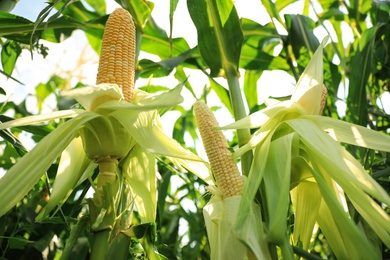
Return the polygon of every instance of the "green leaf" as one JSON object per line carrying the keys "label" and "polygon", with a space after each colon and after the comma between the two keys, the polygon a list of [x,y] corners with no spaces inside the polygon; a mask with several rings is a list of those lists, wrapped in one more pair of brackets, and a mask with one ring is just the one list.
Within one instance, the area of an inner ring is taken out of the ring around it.
{"label": "green leaf", "polygon": [[[48,125],[40,125],[38,126],[30,125],[23,123],[20,125],[14,126],[21,130],[31,133],[35,135],[44,137],[45,136],[53,130],[55,128]],[[8,117],[4,115],[0,115],[0,122],[4,123],[10,121],[17,120],[14,118]],[[4,130],[3,125],[0,125],[0,128]],[[68,116],[71,117],[75,116],[78,114],[74,113],[73,116]],[[43,121],[39,121],[39,122],[48,121],[46,120],[41,120]],[[53,118],[47,120],[50,120],[57,117],[54,116]],[[19,120],[21,119],[16,119]]]}
{"label": "green leaf", "polygon": [[[96,37],[101,39],[103,34],[104,28],[103,24],[106,20],[107,16],[102,17],[100,13],[90,11],[83,5],[81,1],[76,1],[71,4],[64,9],[63,15],[68,17],[75,21],[79,22],[81,24],[87,25],[87,23],[92,26],[82,26],[83,30]],[[48,24],[49,24],[59,19],[55,19]]]}
{"label": "green leaf", "polygon": [[6,141],[12,144],[20,155],[26,154],[27,150],[17,137],[8,130],[6,129],[2,129],[4,130],[0,130],[0,136]]}
{"label": "green leaf", "polygon": [[51,194],[48,202],[41,212],[39,214],[35,220],[40,221],[44,218],[62,201],[68,197],[78,183],[81,177],[91,162],[90,161],[85,154],[81,138],[80,137],[73,139],[70,143],[62,153],[58,169]]}
{"label": "green leaf", "polygon": [[[26,117],[13,120],[0,124],[0,129],[4,129],[14,127],[27,126],[27,125],[40,123],[42,122],[60,118],[68,118],[77,116],[82,110],[64,110],[62,111],[58,111],[46,114]],[[48,132],[39,132],[45,134]]]}
{"label": "green leaf", "polygon": [[348,104],[346,117],[348,121],[364,126],[366,126],[368,122],[368,101],[366,96],[369,77],[372,71],[373,53],[373,46],[377,29],[375,26],[363,32],[361,39],[358,40],[358,47],[351,59],[350,78],[348,91],[347,104]]}
{"label": "green leaf", "polygon": [[[0,216],[4,215],[9,210],[20,200],[25,196],[28,192],[39,180],[44,173],[76,135],[78,128],[86,122],[98,116],[97,114],[87,112],[63,124],[44,138],[28,153],[19,160],[0,180],[0,196],[2,199],[0,202]],[[12,125],[12,121],[7,123]]]}
{"label": "green leaf", "polygon": [[280,13],[283,9],[289,5],[294,3],[299,1],[297,0],[276,0],[275,2],[275,6],[276,10]]}
{"label": "green leaf", "polygon": [[24,249],[28,244],[32,244],[33,242],[28,240],[23,237],[17,236],[13,237],[7,237],[10,249]]}
{"label": "green leaf", "polygon": [[[377,258],[376,253],[364,235],[351,219],[345,212],[342,206],[338,202],[334,194],[330,189],[328,185],[320,174],[313,170],[313,174],[317,182],[323,198],[327,205],[331,214],[335,220],[338,229],[348,252],[348,258],[355,259],[360,257],[365,258]],[[334,229],[330,229],[329,232],[335,232]],[[337,247],[339,245],[333,245],[333,247]],[[320,225],[324,228],[324,225]]]}
{"label": "green leaf", "polygon": [[[272,259],[268,248],[268,244],[266,239],[265,228],[262,221],[262,216],[260,207],[251,200],[246,197],[242,197],[242,201],[240,204],[240,210],[244,208],[247,209],[245,216],[239,212],[235,225],[235,227],[233,232],[235,236],[245,243],[246,246],[250,249],[257,259]],[[244,220],[244,222],[239,221]],[[243,216],[245,219],[242,219]]]}
{"label": "green leaf", "polygon": [[130,13],[135,21],[135,23],[138,28],[138,29],[142,30],[150,17],[151,13],[153,9],[154,5],[152,2],[144,0],[114,0],[119,4],[125,9],[129,10]]}
{"label": "green leaf", "polygon": [[[183,99],[180,93],[183,87],[183,83],[179,83],[175,88],[157,95],[149,95],[144,92],[140,91],[134,93],[133,101],[131,103],[127,102],[118,102],[117,100],[111,101],[106,102],[98,106],[96,109],[97,112],[102,113],[105,111],[113,111],[119,109],[125,109],[137,111],[144,111],[156,109],[169,108],[181,103]],[[118,113],[122,113],[124,111],[118,111]],[[103,96],[105,94],[103,90],[102,92]],[[77,93],[76,91],[72,93]]]}
{"label": "green leaf", "polygon": [[[367,194],[386,204],[390,204],[390,198],[387,192],[367,174],[359,162],[342,147],[328,136],[311,121],[304,122],[301,118],[287,121],[287,123],[291,126],[300,134],[302,141],[306,148],[306,152],[311,156],[313,161],[322,172],[334,180],[345,192],[355,207],[375,231],[386,245],[390,245],[390,237],[388,232],[390,231],[390,221],[389,217],[378,204],[373,201]],[[312,129],[308,133],[307,129]]]}
{"label": "green leaf", "polygon": [[[334,171],[329,171],[329,173],[334,180],[345,190],[349,187],[349,183],[355,185],[377,199],[387,204],[390,204],[390,198],[387,192],[376,182],[368,175],[360,163],[349,154],[339,143],[334,140],[314,123],[313,121],[301,118],[296,119],[286,121],[286,123],[292,127],[296,132],[300,134],[302,139],[306,146],[310,146],[313,153],[318,153],[317,160],[323,161],[323,165],[329,168],[335,167]],[[311,129],[311,131],[307,131],[307,129]]]}
{"label": "green leaf", "polygon": [[34,24],[33,22],[20,16],[15,15],[4,12],[0,12],[0,36],[2,36],[6,34],[10,34],[22,30],[27,27],[31,27],[31,30]]}
{"label": "green leaf", "polygon": [[262,73],[257,71],[251,70],[247,70],[245,71],[244,80],[244,92],[247,103],[250,111],[258,104],[257,85],[257,82],[259,79]]}
{"label": "green leaf", "polygon": [[30,44],[30,38],[33,32],[37,35],[37,39],[43,31],[43,36],[52,41],[59,42],[62,34],[64,36],[69,36],[71,31],[75,29],[82,29],[95,36],[101,38],[103,32],[105,19],[102,19],[99,14],[92,15],[94,14],[91,12],[84,12],[82,16],[76,12],[78,11],[77,6],[67,9],[70,15],[74,15],[74,18],[67,15],[65,15],[58,17],[54,16],[49,22],[41,22],[34,23],[22,17],[6,13],[0,12],[0,36],[14,39],[27,44]]}
{"label": "green leaf", "polygon": [[390,136],[386,134],[379,132],[373,130],[362,126],[357,125],[347,122],[327,117],[315,116],[306,116],[312,120],[321,128],[326,132],[335,140],[338,142],[351,144],[375,150],[390,152]]}
{"label": "green leaf", "polygon": [[292,159],[291,164],[291,198],[294,208],[294,233],[293,231],[294,242],[301,241],[303,249],[308,250],[310,245],[310,241],[312,237],[315,224],[316,223],[319,209],[322,199],[320,192],[311,172],[312,169],[305,164],[303,157],[297,157]]}
{"label": "green leaf", "polygon": [[170,0],[170,9],[169,13],[170,27],[169,32],[170,38],[172,37],[173,25],[173,20],[174,14],[176,10],[179,0]]}
{"label": "green leaf", "polygon": [[247,254],[247,250],[244,244],[246,241],[241,242],[233,233],[234,226],[237,220],[237,216],[241,200],[241,196],[235,196],[223,199],[219,196],[215,195],[203,209],[203,214],[205,221],[207,232],[211,250],[211,259],[236,259],[238,260],[245,259]]}
{"label": "green leaf", "polygon": [[200,1],[187,1],[187,6],[191,17],[197,29],[198,35],[198,47],[203,60],[209,66],[211,71],[210,74],[213,77],[219,75],[223,69],[226,74],[237,71],[243,37],[239,19],[232,0],[212,0],[208,1],[202,0]]}
{"label": "green leaf", "polygon": [[[163,77],[168,76],[173,69],[178,66],[183,62],[190,56],[191,52],[192,51],[186,51],[178,56],[168,59],[157,62],[152,62],[154,61],[144,59],[140,61],[139,61],[137,70],[140,70],[140,77],[147,78],[153,75],[153,77]],[[183,81],[187,79],[185,77],[185,79]]]}
{"label": "green leaf", "polygon": [[[11,79],[18,83],[22,85],[24,85],[23,83],[10,75],[1,70],[0,69],[0,74],[3,74],[5,76],[9,79]],[[3,90],[0,86],[0,94],[6,95],[4,94],[6,94],[4,90],[4,88]]]}
{"label": "green leaf", "polygon": [[[268,229],[267,233],[270,240],[281,245],[288,239],[287,234],[287,228],[286,217],[288,212],[289,206],[290,177],[291,169],[291,158],[299,152],[292,149],[297,149],[299,142],[298,135],[293,133],[279,138],[271,142],[263,179],[264,185],[264,189],[263,200],[266,201],[266,209]],[[283,254],[289,254],[289,252],[283,252]],[[280,156],[281,153],[285,156]],[[251,181],[250,177],[248,180]],[[259,163],[255,161],[254,163]]]}
{"label": "green leaf", "polygon": [[75,251],[79,254],[81,250],[77,247],[80,242],[79,238],[80,239],[87,226],[89,222],[89,217],[88,215],[84,215],[79,218],[77,222],[71,229],[70,235],[68,239],[64,249],[61,257],[64,259],[69,259],[71,255],[75,253]]}
{"label": "green leaf", "polygon": [[258,48],[253,47],[248,45],[244,45],[241,54],[239,67],[248,70],[261,70],[259,71],[268,70],[276,70],[276,69],[288,71],[290,68],[285,58],[278,56],[275,57],[267,53],[262,51]]}
{"label": "green leaf", "polygon": [[11,75],[14,69],[17,60],[22,51],[20,46],[14,41],[8,40],[3,44],[1,52],[1,60],[4,72],[9,75]]}
{"label": "green leaf", "polygon": [[265,7],[267,11],[270,16],[271,17],[277,19],[277,20],[280,24],[284,25],[284,23],[279,14],[279,11],[276,6],[274,1],[270,0],[265,0],[263,1],[262,2],[263,6]]}
{"label": "green leaf", "polygon": [[231,115],[233,115],[233,111],[230,100],[230,96],[229,91],[212,78],[209,78],[210,84],[211,89],[213,89],[215,93],[216,93],[220,100],[229,111]]}
{"label": "green leaf", "polygon": [[117,111],[109,114],[118,120],[128,131],[134,139],[146,152],[162,156],[173,157],[169,159],[180,166],[181,165],[191,171],[206,182],[211,182],[211,178],[210,173],[205,164],[199,157],[183,147],[175,140],[168,137],[162,130],[160,121],[158,117],[157,111],[151,111],[138,113],[134,113],[130,116],[126,111]]}
{"label": "green leaf", "polygon": [[186,52],[190,50],[189,46],[184,38],[179,38],[169,39],[165,31],[158,26],[153,19],[149,19],[144,29],[143,36],[142,34],[141,50],[157,55],[162,59],[167,59],[181,55],[185,55]]}
{"label": "green leaf", "polygon": [[104,15],[106,12],[106,2],[103,0],[86,0],[86,1],[90,6],[94,8],[95,11],[101,15]]}
{"label": "green leaf", "polygon": [[306,67],[315,51],[318,47],[319,43],[318,39],[314,35],[313,31],[315,27],[315,22],[310,18],[305,16],[299,15],[285,15],[286,22],[288,34],[287,40],[289,45],[291,45],[295,58],[299,66],[301,72]]}
{"label": "green leaf", "polygon": [[176,68],[175,75],[174,75],[176,79],[180,82],[184,82],[184,86],[190,91],[194,98],[196,95],[193,89],[193,88],[187,79],[188,79],[188,77],[185,73],[183,67],[184,66],[179,66],[177,67]]}
{"label": "green leaf", "polygon": [[123,168],[123,173],[128,184],[130,185],[136,207],[141,219],[141,223],[155,222],[157,205],[156,198],[156,164],[155,155],[146,152],[140,145],[136,144],[132,149],[124,161]]}

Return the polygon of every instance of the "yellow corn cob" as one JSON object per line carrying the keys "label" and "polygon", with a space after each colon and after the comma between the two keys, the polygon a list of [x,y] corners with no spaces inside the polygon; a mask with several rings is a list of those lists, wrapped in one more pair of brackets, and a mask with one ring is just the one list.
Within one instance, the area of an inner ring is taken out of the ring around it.
{"label": "yellow corn cob", "polygon": [[218,127],[219,125],[215,117],[208,107],[203,102],[197,101],[194,105],[194,111],[196,118],[196,120],[207,155],[210,162],[212,171],[219,189],[224,197],[229,197],[242,194],[243,186],[243,180],[240,175],[240,173],[230,151],[228,149],[228,144],[222,132],[217,130],[214,130],[213,127]]}
{"label": "yellow corn cob", "polygon": [[326,104],[327,90],[326,86],[324,84],[322,88],[322,92],[321,101],[320,110],[319,114],[322,115],[324,109]]}
{"label": "yellow corn cob", "polygon": [[122,89],[125,100],[131,102],[134,84],[135,47],[135,27],[131,16],[128,11],[118,8],[110,15],[106,23],[106,27],[103,36],[101,53],[99,63],[97,78],[97,84],[106,83],[111,83],[119,85]]}

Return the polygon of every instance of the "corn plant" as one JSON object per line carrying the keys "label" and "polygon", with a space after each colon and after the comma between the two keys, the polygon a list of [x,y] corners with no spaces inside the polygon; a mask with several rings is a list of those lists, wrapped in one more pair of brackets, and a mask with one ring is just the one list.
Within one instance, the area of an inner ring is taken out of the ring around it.
{"label": "corn plant", "polygon": [[[77,85],[72,89],[62,89],[67,81],[56,75],[37,88],[39,112],[49,93],[56,93],[57,112],[33,115],[21,104],[5,101],[0,109],[14,112],[13,118],[1,114],[0,133],[4,150],[0,163],[6,173],[0,180],[0,250],[3,258],[23,258],[14,254],[32,252],[50,259],[114,259],[387,259],[390,253],[389,180],[389,113],[381,102],[388,93],[389,4],[382,1],[259,1],[271,21],[261,24],[242,16],[235,1],[205,0],[186,1],[189,18],[197,33],[196,46],[191,48],[186,39],[173,37],[173,29],[183,24],[175,20],[180,1],[169,1],[169,27],[165,32],[152,17],[160,11],[149,1],[116,1],[121,7],[107,17],[104,1],[51,1],[34,22],[9,13],[16,2],[1,9],[0,24],[2,73],[12,82],[22,82],[13,69],[25,47],[36,55],[47,52],[39,40],[44,39],[60,43],[64,37],[71,37],[70,31],[81,29],[86,33],[89,43],[100,56],[96,84],[92,86]],[[258,81],[268,71],[282,71],[294,81],[294,91],[261,101],[258,95]],[[179,115],[170,138],[162,130],[171,111]],[[28,152],[19,137],[21,129],[32,134],[36,145]],[[173,76],[177,81],[177,87],[155,85],[156,79]],[[191,74],[192,70],[200,72],[207,81],[206,87]],[[139,58],[141,51],[155,55],[157,60]],[[219,116],[223,113],[232,123],[221,123]],[[342,101],[347,107],[345,115],[338,109]],[[298,11],[290,12],[293,5],[301,5]],[[149,79],[146,85],[136,85],[143,79]],[[85,196],[92,190],[93,197]]]}

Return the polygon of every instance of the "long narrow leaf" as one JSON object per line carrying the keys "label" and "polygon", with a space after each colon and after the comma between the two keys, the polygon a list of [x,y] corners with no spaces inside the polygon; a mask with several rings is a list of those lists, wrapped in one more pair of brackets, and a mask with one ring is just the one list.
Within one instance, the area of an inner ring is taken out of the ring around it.
{"label": "long narrow leaf", "polygon": [[28,153],[17,162],[0,180],[0,217],[4,214],[26,195],[31,188],[35,185],[44,173],[77,134],[78,128],[88,121],[99,116],[94,113],[84,113],[60,126],[43,139]]}
{"label": "long narrow leaf", "polygon": [[156,201],[156,164],[155,155],[148,153],[139,145],[135,145],[130,152],[124,162],[123,169],[125,169],[124,175],[131,188],[133,195],[135,204],[140,215],[142,223],[155,222],[157,204]]}
{"label": "long narrow leaf", "polygon": [[366,127],[335,119],[327,117],[315,116],[308,116],[306,117],[313,121],[326,132],[334,139],[339,142],[351,144],[371,149],[382,151],[390,152],[390,136],[373,130]]}
{"label": "long narrow leaf", "polygon": [[243,38],[243,34],[241,30],[239,19],[233,1],[229,0],[212,0],[208,1],[203,0],[199,1],[187,1],[187,4],[190,15],[198,31],[198,45],[202,58],[211,70],[211,76],[217,76],[223,68],[225,70],[228,69],[237,70]]}
{"label": "long narrow leaf", "polygon": [[59,203],[68,197],[78,183],[81,177],[85,171],[91,163],[85,154],[81,138],[77,137],[78,138],[73,139],[68,146],[62,153],[56,177],[53,186],[52,192],[50,196],[49,201],[37,217],[37,221],[39,221],[46,217]]}
{"label": "long narrow leaf", "polygon": [[24,126],[28,125],[35,124],[51,120],[61,118],[68,118],[75,117],[80,114],[83,110],[61,110],[63,111],[59,111],[53,112],[48,114],[31,116],[13,120],[11,121],[5,122],[0,124],[0,129],[4,129],[14,127]]}

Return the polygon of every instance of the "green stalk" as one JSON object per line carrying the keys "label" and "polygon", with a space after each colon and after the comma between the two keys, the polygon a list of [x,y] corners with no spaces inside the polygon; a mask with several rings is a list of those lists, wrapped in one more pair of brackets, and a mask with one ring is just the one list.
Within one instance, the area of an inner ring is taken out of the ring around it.
{"label": "green stalk", "polygon": [[105,230],[94,232],[93,238],[93,242],[92,247],[90,260],[105,260],[109,245],[109,242],[111,230],[109,229],[105,229]]}
{"label": "green stalk", "polygon": [[282,258],[286,260],[292,260],[294,259],[292,247],[291,247],[287,236],[286,236],[283,242],[280,246],[282,253]]}
{"label": "green stalk", "polygon": [[[236,70],[231,67],[225,70],[230,94],[230,98],[232,105],[235,121],[239,120],[247,116],[244,105],[239,82]],[[242,171],[243,175],[248,176],[253,156],[252,152],[248,151],[242,155],[241,159],[241,163]],[[243,146],[250,140],[251,136],[249,129],[238,129],[237,131],[238,139],[238,143],[239,147]]]}
{"label": "green stalk", "polygon": [[91,260],[102,260],[106,259],[106,255],[110,244],[111,234],[116,221],[115,203],[115,199],[117,191],[114,187],[116,187],[117,176],[116,172],[118,161],[117,159],[108,158],[104,158],[99,161],[99,173],[97,187],[93,200],[95,209],[97,209],[97,216],[92,216],[91,223],[93,225],[100,221],[94,229],[91,253]]}

